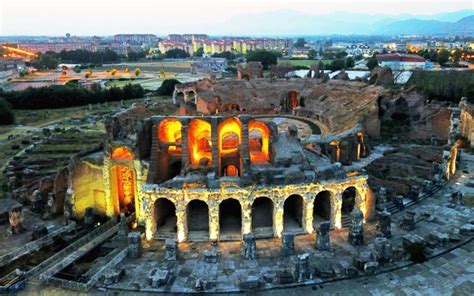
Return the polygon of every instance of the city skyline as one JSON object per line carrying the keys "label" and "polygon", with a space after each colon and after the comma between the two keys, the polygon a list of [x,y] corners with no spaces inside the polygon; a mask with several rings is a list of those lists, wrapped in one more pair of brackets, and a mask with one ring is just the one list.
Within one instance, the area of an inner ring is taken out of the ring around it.
{"label": "city skyline", "polygon": [[443,13],[443,21],[456,21],[456,12],[449,19],[449,12],[464,11],[464,15],[472,10],[472,2],[463,0],[449,1],[438,0],[434,1],[419,0],[413,1],[354,1],[341,0],[328,2],[324,1],[299,1],[291,3],[283,1],[222,1],[216,2],[208,1],[197,3],[189,1],[177,1],[171,6],[162,1],[136,0],[131,7],[130,2],[121,2],[105,0],[98,3],[88,0],[83,0],[79,4],[53,0],[32,1],[28,0],[19,2],[1,2],[0,7],[0,35],[34,35],[61,36],[67,33],[80,36],[100,35],[105,36],[120,33],[150,33],[160,35],[175,33],[206,33],[212,35],[262,35],[351,34],[363,28],[367,29],[362,34],[378,33],[373,28],[398,20],[414,18],[429,19]]}

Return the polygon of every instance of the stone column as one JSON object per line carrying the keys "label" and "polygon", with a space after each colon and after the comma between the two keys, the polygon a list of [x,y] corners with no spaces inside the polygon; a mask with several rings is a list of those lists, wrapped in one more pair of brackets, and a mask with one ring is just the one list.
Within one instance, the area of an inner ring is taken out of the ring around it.
{"label": "stone column", "polygon": [[284,233],[282,234],[281,245],[281,251],[283,256],[290,256],[294,254],[294,248],[295,250],[294,241],[294,234],[292,233]]}
{"label": "stone column", "polygon": [[248,172],[250,165],[249,143],[249,126],[250,116],[247,115],[243,115],[239,117],[241,122],[242,128],[242,139],[241,148],[242,166],[241,171],[242,169],[241,176],[243,176]]}
{"label": "stone column", "polygon": [[244,242],[243,247],[243,254],[245,259],[250,260],[254,260],[256,257],[256,243],[254,235],[250,233],[251,234],[244,234],[243,238]]}
{"label": "stone column", "polygon": [[307,193],[303,196],[305,196],[304,202],[303,217],[303,225],[304,231],[308,233],[312,233],[314,232],[313,221],[313,217],[314,199],[312,198],[310,193]]}
{"label": "stone column", "polygon": [[342,194],[343,193],[339,192],[332,196],[331,197],[331,226],[336,227],[334,228],[340,229],[342,226],[342,220],[341,222],[342,216],[342,211],[341,213],[342,205]]}
{"label": "stone column", "polygon": [[248,200],[243,200],[241,201],[242,213],[242,234],[244,235],[252,232],[252,228],[251,221],[252,223],[251,212],[251,202]]}
{"label": "stone column", "polygon": [[177,229],[177,234],[178,242],[182,242],[186,240],[187,236],[187,232],[186,213],[186,207],[184,206],[180,203],[179,202],[176,206],[176,211],[177,223],[176,221]]}
{"label": "stone column", "polygon": [[152,210],[152,215],[146,217],[145,224],[145,229],[146,239],[149,240],[153,239],[155,237],[156,233],[156,223],[154,220],[154,213]]}
{"label": "stone column", "polygon": [[103,168],[103,180],[105,195],[106,214],[108,217],[112,217],[115,215],[114,204],[112,199],[110,178],[110,173],[111,165],[110,156],[106,154],[104,157]]}
{"label": "stone column", "polygon": [[186,169],[189,164],[188,140],[188,120],[186,119],[180,119],[182,125],[181,132],[181,142],[182,162],[182,170]]}
{"label": "stone column", "polygon": [[218,240],[219,236],[219,204],[214,200],[216,199],[212,200],[210,196],[209,203],[209,238],[211,241],[216,240]]}
{"label": "stone column", "polygon": [[279,202],[280,201],[275,201],[274,212],[274,221],[273,219],[274,235],[277,237],[281,237],[284,228],[283,221],[283,216],[284,212],[283,205],[283,201]]}
{"label": "stone column", "polygon": [[218,147],[218,126],[219,122],[217,117],[213,117],[211,120],[211,128],[212,156],[212,164],[215,170],[216,176],[217,177],[221,176],[220,175],[220,165]]}

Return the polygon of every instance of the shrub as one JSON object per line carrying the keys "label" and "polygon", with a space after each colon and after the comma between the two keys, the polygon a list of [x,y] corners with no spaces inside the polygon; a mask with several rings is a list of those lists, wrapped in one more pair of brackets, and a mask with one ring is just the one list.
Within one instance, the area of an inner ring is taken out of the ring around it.
{"label": "shrub", "polygon": [[162,84],[157,90],[157,95],[164,96],[170,96],[173,94],[175,87],[176,84],[181,84],[178,80],[174,79],[165,79]]}
{"label": "shrub", "polygon": [[2,125],[13,124],[15,120],[14,114],[9,105],[4,99],[0,98],[0,125]]}

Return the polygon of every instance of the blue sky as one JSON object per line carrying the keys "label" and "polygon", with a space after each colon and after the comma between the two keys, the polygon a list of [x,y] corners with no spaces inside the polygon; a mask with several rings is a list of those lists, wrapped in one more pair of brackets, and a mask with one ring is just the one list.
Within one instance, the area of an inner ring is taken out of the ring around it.
{"label": "blue sky", "polygon": [[[366,1],[344,0],[309,1],[255,0],[184,1],[178,0],[78,0],[0,0],[0,35],[63,35],[68,32],[74,35],[109,35],[119,33],[151,33],[161,35],[172,33],[199,32],[211,34],[248,34],[257,35],[261,32],[258,27],[252,28],[252,32],[248,32],[248,22],[265,16],[269,24],[278,22],[278,16],[287,13],[300,14],[312,17],[335,14],[351,17],[355,14],[368,14],[375,18],[381,15],[394,17],[411,15],[416,16],[425,16],[459,10],[473,9],[473,0],[376,0]],[[297,32],[275,32],[275,34],[284,33],[299,33]],[[239,25],[247,22],[247,26]],[[246,27],[244,32],[240,27]]]}

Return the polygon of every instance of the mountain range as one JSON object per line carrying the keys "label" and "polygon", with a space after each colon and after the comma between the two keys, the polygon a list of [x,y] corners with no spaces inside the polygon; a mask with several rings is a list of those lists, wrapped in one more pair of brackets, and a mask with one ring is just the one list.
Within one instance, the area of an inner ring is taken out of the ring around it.
{"label": "mountain range", "polygon": [[[391,15],[375,15],[359,13],[341,12],[326,14],[317,14],[317,12],[309,12],[305,13],[289,10],[280,10],[261,14],[250,14],[234,18],[208,28],[207,31],[213,31],[217,34],[248,35],[250,31],[255,35],[323,35],[335,34],[348,35],[354,34],[359,35],[467,35],[474,36],[474,10],[464,10],[433,15],[408,15],[404,14],[395,16]],[[233,28],[231,33],[226,29]]]}

